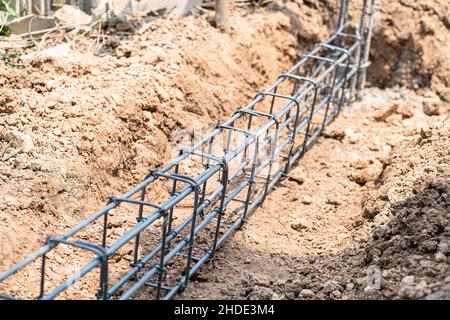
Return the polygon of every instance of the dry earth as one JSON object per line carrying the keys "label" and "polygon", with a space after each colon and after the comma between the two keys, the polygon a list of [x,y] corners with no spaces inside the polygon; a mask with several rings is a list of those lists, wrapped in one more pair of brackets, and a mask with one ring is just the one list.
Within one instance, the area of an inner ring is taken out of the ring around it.
{"label": "dry earth", "polygon": [[[197,276],[196,281],[180,298],[374,298],[405,298],[444,297],[450,280],[449,261],[449,142],[450,64],[448,52],[450,48],[449,4],[447,0],[383,2],[379,6],[368,77],[369,88],[363,100],[347,108],[287,179],[279,185],[248,223]],[[279,1],[264,7],[234,9],[232,19],[234,27],[230,34],[222,34],[210,25],[211,14],[156,20],[144,34],[117,35],[112,29],[100,56],[88,50],[91,39],[82,39],[68,58],[56,59],[37,58],[19,68],[0,64],[0,191],[0,271],[5,270],[42,244],[46,234],[61,233],[101,207],[107,195],[122,193],[142,178],[150,168],[166,164],[178,142],[177,132],[184,130],[193,135],[196,127],[206,129],[249,100],[295,62],[299,56],[328,35],[336,12],[336,1]],[[37,284],[37,275],[27,274],[26,279],[14,284],[12,291],[32,298],[30,284]],[[130,219],[123,212],[110,232],[119,236]],[[49,277],[56,282],[62,260]]]}

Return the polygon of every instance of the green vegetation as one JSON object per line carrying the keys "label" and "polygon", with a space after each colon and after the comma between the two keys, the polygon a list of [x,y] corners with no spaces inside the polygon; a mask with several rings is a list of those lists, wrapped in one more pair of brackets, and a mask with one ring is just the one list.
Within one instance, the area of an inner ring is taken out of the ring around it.
{"label": "green vegetation", "polygon": [[11,33],[9,29],[5,25],[5,23],[9,20],[15,19],[19,16],[16,11],[12,8],[11,3],[12,5],[12,0],[6,1],[8,0],[0,0],[0,11],[6,12],[6,16],[3,22],[1,23],[0,28],[0,36],[9,36]]}

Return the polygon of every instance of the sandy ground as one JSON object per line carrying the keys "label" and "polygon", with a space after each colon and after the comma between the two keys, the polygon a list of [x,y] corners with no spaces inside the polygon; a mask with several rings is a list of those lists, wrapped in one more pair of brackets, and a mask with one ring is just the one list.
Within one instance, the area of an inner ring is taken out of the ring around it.
{"label": "sandy ground", "polygon": [[[246,225],[198,275],[196,281],[180,298],[387,298],[421,298],[444,289],[449,279],[446,224],[442,221],[448,213],[447,182],[432,182],[438,178],[448,181],[448,116],[450,98],[449,57],[450,35],[448,18],[449,6],[446,0],[404,1],[398,2],[381,1],[374,34],[367,94],[362,101],[347,108],[287,179],[281,183]],[[176,133],[182,131],[194,135],[194,128],[205,130],[249,100],[295,62],[298,57],[328,35],[336,7],[326,1],[277,1],[265,7],[235,9],[232,16],[234,28],[230,34],[221,33],[209,24],[212,15],[156,20],[144,34],[118,35],[112,30],[100,53],[88,50],[92,40],[82,39],[68,58],[58,60],[37,58],[19,68],[0,64],[0,188],[4,196],[0,200],[0,271],[5,270],[42,244],[46,234],[60,234],[100,208],[108,195],[122,193],[141,179],[149,169],[167,163],[180,142]],[[49,277],[55,283],[82,263],[79,253],[63,248]],[[38,279],[37,273],[29,272],[10,283],[0,285],[0,289],[33,297]],[[118,237],[133,224],[126,212],[119,212],[110,228],[110,239]],[[69,297],[87,298],[87,292],[97,285],[88,279]],[[401,222],[414,223],[432,220],[422,229],[395,227]],[[118,269],[125,268],[129,258],[125,251],[117,262]],[[72,255],[79,260],[74,266],[65,266],[63,261]],[[82,235],[89,240],[99,238],[95,228]],[[412,219],[410,212],[430,208],[424,215]],[[431,204],[424,204],[421,198],[430,198]],[[419,243],[432,241],[423,249]]]}

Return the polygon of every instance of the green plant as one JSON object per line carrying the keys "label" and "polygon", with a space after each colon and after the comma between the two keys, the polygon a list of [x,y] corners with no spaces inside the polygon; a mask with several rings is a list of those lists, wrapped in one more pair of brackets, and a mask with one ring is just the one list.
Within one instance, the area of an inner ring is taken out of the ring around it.
{"label": "green plant", "polygon": [[0,56],[2,60],[6,63],[11,63],[16,60],[19,56],[19,54],[15,48],[11,49],[6,49],[4,52],[0,53]]}
{"label": "green plant", "polygon": [[16,18],[19,16],[15,10],[11,7],[12,0],[7,1],[5,0],[0,0],[0,11],[2,11],[6,12],[6,16],[4,20],[0,26],[0,36],[9,36],[11,33],[9,29],[5,25],[8,20],[11,20]]}
{"label": "green plant", "polygon": [[8,17],[15,18],[18,16],[15,10],[11,7],[12,1],[13,0],[8,1],[2,0],[0,0],[0,11],[2,11],[6,12]]}
{"label": "green plant", "polygon": [[0,27],[0,36],[10,36],[11,34],[11,32],[9,28],[3,25],[1,26]]}

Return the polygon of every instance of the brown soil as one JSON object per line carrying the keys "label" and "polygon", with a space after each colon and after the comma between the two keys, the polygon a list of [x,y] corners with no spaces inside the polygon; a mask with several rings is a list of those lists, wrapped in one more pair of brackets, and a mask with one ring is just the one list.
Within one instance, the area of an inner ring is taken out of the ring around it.
{"label": "brown soil", "polygon": [[[267,10],[260,9],[233,16],[234,29],[230,35],[223,34],[209,24],[207,15],[199,17],[171,18],[155,21],[145,34],[120,39],[108,55],[99,57],[84,49],[82,42],[78,46],[79,51],[67,58],[58,60],[38,57],[19,70],[1,67],[0,72],[1,94],[0,107],[0,150],[5,152],[0,163],[0,186],[4,196],[0,201],[1,240],[0,257],[0,269],[5,270],[43,244],[46,234],[60,234],[90,215],[106,203],[106,196],[121,194],[142,179],[150,169],[166,164],[172,157],[174,148],[179,147],[179,132],[194,135],[194,129],[207,129],[245,103],[295,61],[298,48],[295,37],[290,32],[290,18],[281,12],[271,12],[273,19],[266,20]],[[125,227],[135,221],[126,211],[116,217],[117,222],[112,229],[122,233]],[[31,297],[28,283],[21,283],[13,291],[24,291]],[[27,282],[38,281],[37,275]],[[72,253],[67,249],[63,256]]]}
{"label": "brown soil", "polygon": [[[450,213],[448,205],[450,145],[449,125],[446,117],[429,118],[420,110],[424,99],[407,91],[370,89],[363,101],[346,109],[330,127],[325,136],[300,161],[299,166],[292,171],[288,179],[279,185],[244,227],[220,253],[212,265],[200,272],[195,283],[181,298],[254,299],[287,299],[414,298],[419,298],[440,288],[450,280],[446,243],[450,240],[447,218]],[[384,121],[376,120],[381,113],[399,104],[403,106],[402,113],[394,113]],[[406,285],[401,281],[409,276],[414,280]],[[424,240],[431,242],[429,250],[423,247]],[[378,281],[371,286],[371,278]]]}
{"label": "brown soil", "polygon": [[450,102],[450,57],[448,53],[450,46],[450,3],[445,0],[432,0],[418,1],[410,0],[392,1],[383,0],[378,1],[379,13],[375,27],[371,52],[371,59],[374,65],[369,69],[368,78],[371,83],[382,87],[400,85],[416,89],[425,88],[430,88],[440,96],[443,101]]}
{"label": "brown soil", "polygon": [[[284,182],[280,184],[235,237],[224,246],[216,258],[199,272],[195,281],[180,298],[288,298],[420,298],[433,293],[442,298],[450,278],[447,244],[450,240],[448,232],[449,155],[450,65],[447,54],[450,43],[448,16],[449,6],[446,0],[383,2],[380,6],[379,26],[375,29],[371,54],[373,63],[368,72],[369,85],[382,87],[369,90],[361,102],[348,107]],[[46,234],[62,233],[100,208],[109,194],[121,194],[141,179],[152,168],[167,163],[180,143],[177,132],[186,131],[193,136],[195,129],[205,130],[246,102],[294,63],[300,54],[328,35],[336,8],[327,1],[278,1],[266,7],[234,9],[232,34],[222,34],[210,25],[211,14],[154,21],[148,31],[141,35],[120,36],[112,34],[100,56],[88,51],[89,39],[83,39],[69,57],[59,60],[36,58],[19,70],[0,65],[0,188],[4,196],[0,200],[0,271],[7,269],[42,244]],[[35,291],[28,288],[39,280],[36,274],[27,274],[21,281],[0,285],[0,290],[32,297]],[[119,236],[132,221],[126,212],[118,212],[110,236]],[[61,280],[62,258],[49,276],[50,282]],[[82,290],[98,284],[85,282],[81,286],[81,293],[70,297],[86,298]],[[79,255],[65,248],[60,255]],[[91,239],[98,236],[88,232],[84,236]],[[125,267],[128,262],[123,259],[117,265]]]}

